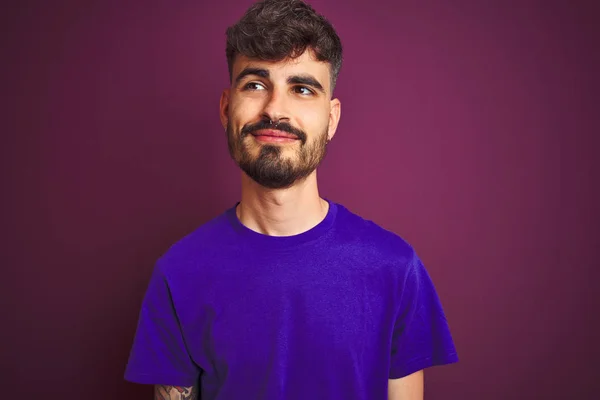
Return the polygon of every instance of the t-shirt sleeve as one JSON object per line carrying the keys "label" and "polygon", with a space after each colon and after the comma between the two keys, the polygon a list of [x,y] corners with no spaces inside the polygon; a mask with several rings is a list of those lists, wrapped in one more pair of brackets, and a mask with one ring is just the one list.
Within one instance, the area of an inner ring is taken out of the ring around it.
{"label": "t-shirt sleeve", "polygon": [[134,383],[182,386],[194,386],[201,370],[193,361],[188,351],[178,317],[173,302],[168,282],[157,264],[152,275],[142,304],[135,336],[125,373],[125,379]]}
{"label": "t-shirt sleeve", "polygon": [[415,255],[408,269],[401,284],[400,303],[392,337],[392,345],[389,378],[394,379],[403,377],[428,367],[453,363],[458,361],[457,353],[451,335],[447,321],[431,278],[420,260]]}

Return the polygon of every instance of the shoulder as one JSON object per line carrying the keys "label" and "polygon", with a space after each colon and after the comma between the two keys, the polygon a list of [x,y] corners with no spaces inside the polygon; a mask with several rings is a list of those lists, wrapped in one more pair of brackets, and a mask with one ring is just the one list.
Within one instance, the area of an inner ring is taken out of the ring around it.
{"label": "shoulder", "polygon": [[235,233],[232,228],[229,218],[231,209],[226,210],[226,211],[201,225],[171,245],[166,252],[164,252],[157,262],[157,267],[165,276],[169,276],[175,273],[180,273],[203,264],[208,264],[211,260],[222,257],[227,247],[231,248],[235,247]]}
{"label": "shoulder", "polygon": [[408,265],[413,264],[417,256],[415,250],[411,244],[397,233],[388,230],[371,220],[365,218],[351,211],[342,205],[337,204],[338,214],[337,232],[344,242],[349,243],[360,248],[362,251],[366,251],[371,256],[383,260],[391,262],[396,265]]}

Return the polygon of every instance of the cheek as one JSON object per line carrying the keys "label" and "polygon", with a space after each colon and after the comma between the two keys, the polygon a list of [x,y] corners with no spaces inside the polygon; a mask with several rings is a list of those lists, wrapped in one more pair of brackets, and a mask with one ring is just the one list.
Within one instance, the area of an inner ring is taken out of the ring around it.
{"label": "cheek", "polygon": [[261,106],[259,101],[243,101],[243,99],[235,98],[231,100],[229,107],[229,116],[233,123],[238,124],[244,124],[250,121],[256,120],[257,116],[260,115]]}
{"label": "cheek", "polygon": [[302,129],[305,129],[309,133],[314,135],[318,135],[322,134],[324,129],[327,129],[329,122],[329,115],[322,107],[317,109],[318,108],[306,109],[302,114],[302,122],[304,126]]}

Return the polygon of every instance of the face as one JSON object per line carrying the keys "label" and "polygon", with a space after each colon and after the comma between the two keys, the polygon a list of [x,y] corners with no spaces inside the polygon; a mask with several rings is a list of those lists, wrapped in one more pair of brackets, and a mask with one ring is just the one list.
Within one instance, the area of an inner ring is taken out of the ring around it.
{"label": "face", "polygon": [[221,99],[221,120],[227,132],[230,155],[247,175],[262,186],[274,189],[288,188],[312,174],[325,156],[327,144],[335,134],[340,114],[340,102],[336,99],[331,100],[330,69],[328,63],[317,61],[309,50],[295,59],[274,62],[252,59],[239,55],[236,59],[233,66],[231,87],[223,92]]}

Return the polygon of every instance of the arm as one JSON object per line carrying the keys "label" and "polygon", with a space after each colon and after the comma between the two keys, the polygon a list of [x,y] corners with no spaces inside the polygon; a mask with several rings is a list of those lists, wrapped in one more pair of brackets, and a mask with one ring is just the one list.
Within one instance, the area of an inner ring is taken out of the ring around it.
{"label": "arm", "polygon": [[174,386],[160,385],[154,385],[154,400],[198,400],[198,395],[197,386],[187,387]]}
{"label": "arm", "polygon": [[423,400],[424,396],[424,374],[422,370],[398,379],[390,379],[388,383],[388,400]]}

